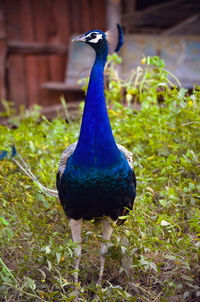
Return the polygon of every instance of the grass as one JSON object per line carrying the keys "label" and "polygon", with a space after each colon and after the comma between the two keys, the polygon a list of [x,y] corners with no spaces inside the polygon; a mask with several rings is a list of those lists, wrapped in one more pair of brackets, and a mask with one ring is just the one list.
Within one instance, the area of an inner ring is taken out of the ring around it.
{"label": "grass", "polygon": [[[158,301],[198,301],[200,294],[200,266],[199,262],[200,246],[200,138],[199,134],[200,122],[200,90],[197,86],[190,95],[185,88],[167,88],[174,80],[165,69],[164,62],[156,58],[148,58],[142,61],[147,64],[132,73],[128,80],[122,82],[113,66],[119,59],[113,56],[108,75],[110,79],[109,86],[106,92],[109,114],[116,141],[133,152],[134,166],[138,184],[136,201],[123,226],[117,226],[114,231],[107,255],[103,286],[96,287],[99,265],[99,247],[101,227],[90,222],[84,223],[83,232],[83,254],[80,267],[80,301],[91,301],[96,293],[101,301],[143,301],[147,302]],[[73,301],[74,296],[73,285],[73,245],[67,220],[57,199],[47,195],[28,179],[11,160],[5,159],[0,166],[0,301]],[[10,104],[4,101],[5,110],[2,115],[7,116],[13,127],[0,126],[0,139],[1,149],[9,149],[14,141],[18,151],[45,186],[55,188],[56,172],[60,156],[64,148],[78,139],[81,117],[67,123],[58,116],[51,121],[40,115],[37,107],[31,112],[22,111],[19,117],[15,115]],[[140,112],[135,109],[138,100],[141,104]],[[122,98],[125,106],[120,102]]]}

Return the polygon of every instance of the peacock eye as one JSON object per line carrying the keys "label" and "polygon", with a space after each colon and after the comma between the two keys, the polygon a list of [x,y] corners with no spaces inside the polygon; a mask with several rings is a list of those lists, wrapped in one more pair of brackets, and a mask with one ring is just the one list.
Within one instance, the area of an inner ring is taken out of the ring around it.
{"label": "peacock eye", "polygon": [[96,33],[93,33],[89,36],[93,39],[96,38],[97,34],[96,36]]}

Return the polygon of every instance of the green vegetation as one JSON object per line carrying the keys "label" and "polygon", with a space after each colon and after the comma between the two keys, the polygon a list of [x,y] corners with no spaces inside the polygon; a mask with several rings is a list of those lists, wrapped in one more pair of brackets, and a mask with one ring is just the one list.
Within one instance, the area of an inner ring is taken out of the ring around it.
{"label": "green vegetation", "polygon": [[[109,88],[106,92],[110,118],[116,141],[133,152],[134,164],[138,184],[135,205],[123,226],[116,227],[111,240],[107,256],[103,286],[96,287],[99,265],[99,243],[102,229],[91,222],[85,223],[83,229],[83,254],[80,267],[80,301],[91,301],[96,293],[101,301],[198,301],[200,294],[200,266],[199,262],[200,244],[200,90],[197,86],[190,95],[185,88],[168,88],[174,81],[179,85],[176,79],[165,70],[164,62],[157,57],[143,59],[144,65],[133,72],[127,81],[120,80],[114,65],[120,60],[114,55],[108,68]],[[72,301],[74,296],[72,284],[73,278],[73,245],[67,220],[58,200],[53,197],[45,195],[31,180],[27,178],[11,160],[7,159],[0,162],[0,301]],[[16,126],[9,128],[0,125],[0,139],[1,149],[9,149],[13,142],[20,153],[44,186],[55,188],[56,173],[60,156],[65,147],[78,139],[81,115],[74,120],[67,123],[58,116],[51,121],[40,115],[37,107],[31,112],[22,111],[20,116],[15,116],[12,107],[4,101],[5,112],[1,114],[7,116],[11,124]],[[139,111],[138,102],[142,103]]]}

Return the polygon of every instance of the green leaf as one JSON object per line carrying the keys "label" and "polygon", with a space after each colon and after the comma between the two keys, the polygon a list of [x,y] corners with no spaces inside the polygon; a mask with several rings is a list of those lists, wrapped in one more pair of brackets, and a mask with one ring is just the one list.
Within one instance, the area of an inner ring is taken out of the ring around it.
{"label": "green leaf", "polygon": [[36,288],[36,286],[35,281],[28,277],[26,279],[26,283],[27,287],[34,291]]}
{"label": "green leaf", "polygon": [[9,222],[2,216],[0,216],[0,220],[5,226],[9,225]]}

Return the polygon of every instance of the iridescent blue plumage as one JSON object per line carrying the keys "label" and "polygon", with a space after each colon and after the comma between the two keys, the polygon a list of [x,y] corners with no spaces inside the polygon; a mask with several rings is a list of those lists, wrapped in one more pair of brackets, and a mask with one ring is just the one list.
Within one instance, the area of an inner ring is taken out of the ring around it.
{"label": "iridescent blue plumage", "polygon": [[17,152],[15,146],[16,145],[12,145],[12,149],[11,156],[12,158],[16,156]]}
{"label": "iridescent blue plumage", "polygon": [[[134,199],[136,194],[136,185],[135,176],[127,161],[126,156],[120,151],[115,142],[112,132],[107,110],[104,92],[104,78],[103,73],[108,53],[108,42],[112,41],[114,47],[117,51],[121,46],[123,42],[121,27],[118,24],[114,36],[107,32],[106,34],[98,30],[90,31],[74,40],[83,41],[95,49],[96,57],[91,73],[86,98],[79,140],[74,151],[65,163],[65,167],[62,176],[58,171],[57,183],[59,198],[68,217],[75,219],[91,219],[97,217],[108,216],[114,220],[123,214],[125,208],[132,208]],[[109,35],[109,41],[105,40]]]}
{"label": "iridescent blue plumage", "polygon": [[7,151],[3,150],[1,150],[0,153],[0,160],[4,159],[7,155],[9,153]]}
{"label": "iridescent blue plumage", "polygon": [[63,207],[68,217],[71,217],[75,219],[91,219],[97,217],[107,216],[115,221],[120,216],[123,214],[125,208],[132,208],[133,202],[135,195],[135,183],[133,180],[134,176],[124,154],[120,154],[120,161],[116,164],[107,168],[101,168],[97,166],[91,167],[90,168],[84,167],[74,166],[72,155],[68,160],[66,168],[62,176],[61,181],[63,184],[61,189],[60,187],[60,195],[65,196],[65,198],[61,200]]}
{"label": "iridescent blue plumage", "polygon": [[74,41],[81,41],[87,43],[95,50],[96,58],[91,73],[85,103],[80,134],[78,142],[71,145],[65,150],[61,158],[57,175],[57,186],[59,198],[65,212],[70,220],[70,224],[73,242],[77,244],[75,251],[76,256],[75,261],[75,269],[74,282],[78,283],[78,272],[81,253],[81,226],[82,220],[85,220],[102,217],[103,221],[103,240],[100,250],[100,270],[98,280],[99,285],[102,280],[107,246],[106,242],[111,238],[113,228],[107,217],[115,221],[127,212],[127,208],[132,209],[133,203],[136,193],[136,181],[134,172],[129,165],[130,159],[130,153],[123,147],[116,144],[112,132],[107,110],[104,92],[104,78],[103,73],[108,53],[114,50],[118,52],[123,42],[121,27],[117,25],[105,33],[99,30],[90,31],[85,34],[74,39]]}
{"label": "iridescent blue plumage", "polygon": [[[104,90],[104,80],[103,73],[108,53],[108,47],[105,39],[99,41],[98,45],[94,45],[96,52],[96,58],[91,72],[89,84],[85,102],[85,106],[83,116],[80,134],[77,146],[72,156],[74,165],[81,166],[86,166],[87,168],[95,166],[101,167],[106,166],[104,167],[110,166],[119,160],[120,154],[115,142],[113,136],[108,116],[105,99]],[[97,31],[101,34],[103,32]]]}
{"label": "iridescent blue plumage", "polygon": [[[8,155],[9,154],[7,150],[0,150],[0,160],[1,160],[5,159]],[[14,145],[12,145],[12,147],[10,157],[13,158],[15,157],[17,153],[16,149]]]}
{"label": "iridescent blue plumage", "polygon": [[117,53],[119,51],[123,44],[123,35],[122,30],[119,24],[117,24],[118,34],[118,42],[117,46],[115,50]]}

